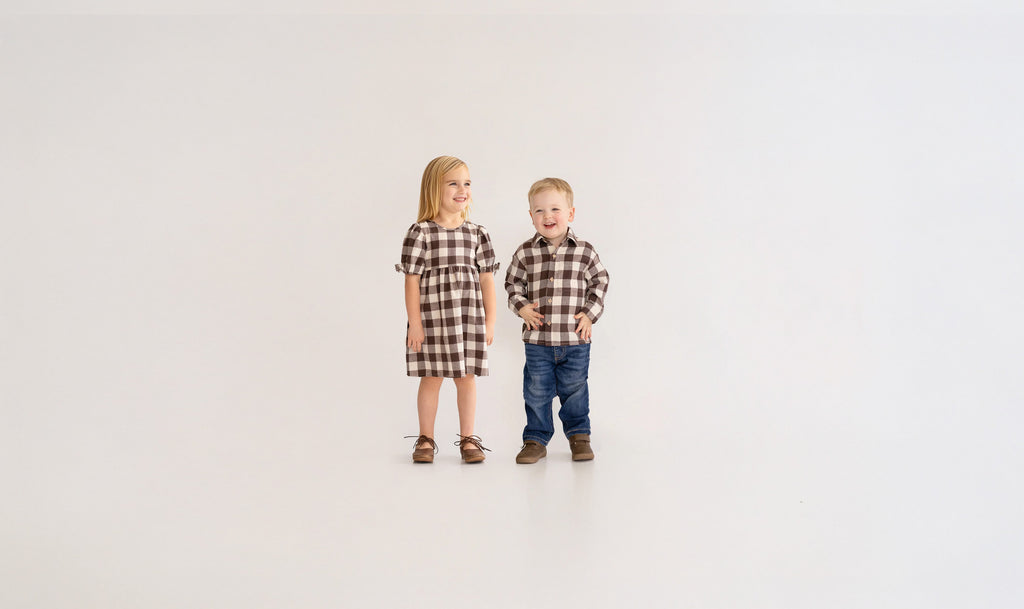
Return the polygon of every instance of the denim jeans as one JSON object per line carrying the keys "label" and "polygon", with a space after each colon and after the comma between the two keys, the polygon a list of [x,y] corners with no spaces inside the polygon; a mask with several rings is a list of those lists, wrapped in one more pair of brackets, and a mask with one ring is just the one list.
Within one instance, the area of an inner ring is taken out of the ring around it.
{"label": "denim jeans", "polygon": [[534,440],[546,446],[554,434],[552,410],[552,400],[557,396],[560,401],[559,415],[565,435],[590,434],[588,373],[590,356],[590,344],[559,346],[544,346],[525,343],[526,361],[523,378],[523,389],[527,421],[523,434],[523,441]]}

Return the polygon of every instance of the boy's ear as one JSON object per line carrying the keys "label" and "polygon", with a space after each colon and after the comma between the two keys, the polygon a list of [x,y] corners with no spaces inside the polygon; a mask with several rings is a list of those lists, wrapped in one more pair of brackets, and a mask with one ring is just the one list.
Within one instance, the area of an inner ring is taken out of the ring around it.
{"label": "boy's ear", "polygon": [[575,209],[575,207],[571,207],[568,216],[568,221],[570,222],[574,221]]}

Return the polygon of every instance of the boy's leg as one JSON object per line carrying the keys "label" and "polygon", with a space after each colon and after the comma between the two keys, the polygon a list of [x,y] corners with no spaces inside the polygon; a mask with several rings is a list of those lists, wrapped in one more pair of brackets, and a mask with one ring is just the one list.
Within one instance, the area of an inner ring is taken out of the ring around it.
{"label": "boy's leg", "polygon": [[557,363],[555,367],[556,390],[561,404],[559,414],[564,432],[567,437],[578,434],[590,434],[588,372],[589,374],[590,344],[582,344],[557,348]]}
{"label": "boy's leg", "polygon": [[526,355],[523,379],[523,390],[527,420],[523,433],[523,441],[532,440],[545,445],[549,442],[554,432],[552,409],[552,401],[555,396],[554,358],[550,347],[524,343]]}

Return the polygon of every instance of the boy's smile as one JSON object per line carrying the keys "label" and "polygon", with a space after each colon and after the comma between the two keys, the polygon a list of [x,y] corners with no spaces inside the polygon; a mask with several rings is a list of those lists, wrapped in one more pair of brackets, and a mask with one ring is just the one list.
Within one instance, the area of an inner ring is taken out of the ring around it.
{"label": "boy's smile", "polygon": [[567,233],[569,224],[574,218],[575,209],[569,205],[565,193],[554,189],[549,189],[535,194],[531,200],[530,215],[536,230],[552,245],[559,245]]}

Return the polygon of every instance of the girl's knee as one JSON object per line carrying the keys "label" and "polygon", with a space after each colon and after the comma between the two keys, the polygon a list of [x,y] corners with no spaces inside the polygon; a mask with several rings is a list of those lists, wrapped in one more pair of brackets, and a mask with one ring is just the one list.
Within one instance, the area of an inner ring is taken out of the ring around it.
{"label": "girl's knee", "polygon": [[475,375],[470,374],[459,378],[455,378],[454,381],[456,385],[462,385],[471,384],[475,382]]}

